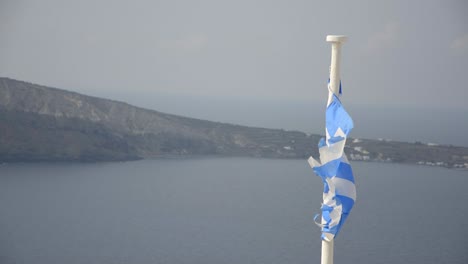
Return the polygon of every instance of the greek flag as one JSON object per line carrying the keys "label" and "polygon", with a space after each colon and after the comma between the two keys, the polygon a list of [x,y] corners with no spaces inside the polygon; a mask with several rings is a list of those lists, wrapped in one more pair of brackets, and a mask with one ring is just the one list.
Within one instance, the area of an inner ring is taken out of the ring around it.
{"label": "greek flag", "polygon": [[[321,223],[316,223],[322,227],[322,240],[331,241],[338,233],[349,214],[354,204],[356,197],[356,192],[353,174],[351,167],[344,152],[344,149],[347,137],[353,127],[353,121],[340,102],[339,97],[332,92],[329,85],[329,97],[326,112],[326,139],[322,138],[319,143],[320,163],[311,156],[308,161],[315,173],[320,176],[324,184],[323,201],[321,209]],[[339,95],[341,95],[341,82],[340,84]]]}

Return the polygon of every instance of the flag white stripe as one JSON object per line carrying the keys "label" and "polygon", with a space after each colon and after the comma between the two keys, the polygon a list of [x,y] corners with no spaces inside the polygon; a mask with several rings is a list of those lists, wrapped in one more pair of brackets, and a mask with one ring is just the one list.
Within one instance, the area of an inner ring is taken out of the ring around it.
{"label": "flag white stripe", "polygon": [[332,181],[334,186],[335,186],[335,193],[344,196],[346,196],[354,200],[356,200],[356,191],[354,183],[348,180],[341,178],[336,177],[332,177],[331,180]]}

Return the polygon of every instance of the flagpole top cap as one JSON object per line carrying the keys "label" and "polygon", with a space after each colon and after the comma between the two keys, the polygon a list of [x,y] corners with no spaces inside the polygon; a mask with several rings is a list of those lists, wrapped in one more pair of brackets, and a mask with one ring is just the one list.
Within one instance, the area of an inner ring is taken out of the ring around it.
{"label": "flagpole top cap", "polygon": [[348,38],[347,36],[343,35],[327,35],[326,40],[327,42],[338,43],[344,43]]}

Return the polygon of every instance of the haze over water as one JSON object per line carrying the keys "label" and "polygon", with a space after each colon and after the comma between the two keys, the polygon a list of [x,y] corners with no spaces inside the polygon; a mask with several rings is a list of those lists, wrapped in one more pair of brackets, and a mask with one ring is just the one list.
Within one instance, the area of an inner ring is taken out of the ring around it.
{"label": "haze over water", "polygon": [[[133,162],[89,164],[7,164],[0,166],[0,257],[0,263],[50,264],[59,263],[278,263],[318,263],[320,258],[320,233],[312,218],[319,210],[323,185],[304,160],[282,160],[227,158],[201,158],[178,160],[149,160]],[[468,183],[468,172],[438,168],[390,164],[353,162],[358,192],[357,203],[336,241],[335,263],[468,263],[468,223],[465,217],[468,213],[468,208],[464,204],[468,197],[465,187]]]}
{"label": "haze over water", "polygon": [[[142,96],[138,94],[130,96],[118,93],[112,93],[112,98],[118,100],[125,101],[135,105],[164,112],[214,121],[258,127],[301,131],[307,133],[324,134],[325,114],[325,99],[321,102],[316,102],[320,97],[307,98],[295,101],[275,100],[267,100],[260,98],[253,98],[249,99],[193,96],[180,96],[158,93]],[[468,124],[467,120],[468,110],[440,106],[438,107],[428,106],[424,107],[408,106],[365,105],[349,103],[345,95],[342,99],[345,107],[354,120],[355,127],[351,133],[351,137],[375,139],[381,138],[407,142],[419,142],[461,146],[468,146]],[[345,92],[352,93],[360,87],[346,87]],[[313,87],[312,90],[320,90],[321,87]],[[110,95],[102,94],[96,94],[104,97]]]}

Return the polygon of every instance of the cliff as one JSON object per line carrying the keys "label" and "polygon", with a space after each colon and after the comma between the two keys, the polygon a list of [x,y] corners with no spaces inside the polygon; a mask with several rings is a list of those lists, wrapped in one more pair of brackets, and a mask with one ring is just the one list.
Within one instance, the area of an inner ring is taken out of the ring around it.
{"label": "cliff", "polygon": [[[136,107],[125,103],[83,95],[76,93],[6,78],[0,78],[0,162],[27,161],[102,161],[127,160],[168,156],[207,155],[263,157],[268,158],[306,158],[311,155],[318,156],[316,145],[321,135],[308,135],[301,132],[249,127],[189,118]],[[346,151],[351,159],[355,160],[418,163],[449,167],[468,167],[468,147],[443,146],[378,140],[350,139]]]}

